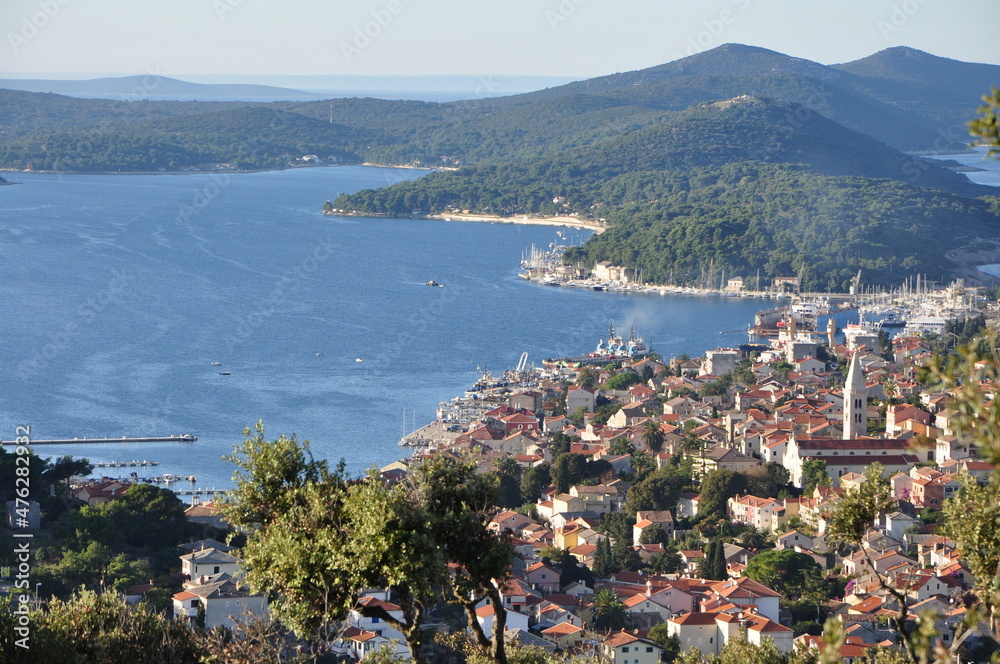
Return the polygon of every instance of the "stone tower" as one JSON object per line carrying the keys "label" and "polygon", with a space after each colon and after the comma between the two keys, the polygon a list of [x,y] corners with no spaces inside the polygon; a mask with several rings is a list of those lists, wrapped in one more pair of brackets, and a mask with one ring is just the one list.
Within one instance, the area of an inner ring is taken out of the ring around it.
{"label": "stone tower", "polygon": [[843,392],[843,440],[855,439],[867,435],[867,391],[864,373],[860,363],[859,354],[856,352],[852,354]]}

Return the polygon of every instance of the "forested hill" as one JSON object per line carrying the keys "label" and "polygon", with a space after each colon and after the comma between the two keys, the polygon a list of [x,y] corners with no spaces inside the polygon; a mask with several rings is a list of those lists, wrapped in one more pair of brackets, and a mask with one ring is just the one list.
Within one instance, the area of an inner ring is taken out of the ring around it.
{"label": "forested hill", "polygon": [[339,198],[333,204],[338,209],[399,214],[472,210],[506,216],[528,214],[568,214],[607,219],[610,229],[567,257],[590,264],[603,259],[638,268],[652,281],[695,282],[710,265],[733,274],[772,276],[802,273],[806,288],[842,289],[860,269],[867,283],[894,284],[916,271],[943,280],[962,272],[961,249],[1000,237],[1000,210],[994,189],[976,185],[933,162],[909,156],[797,105],[750,97],[699,105],[666,122],[604,142],[529,161],[474,166]]}
{"label": "forested hill", "polygon": [[[55,95],[0,89],[0,169],[60,167],[64,170],[174,170],[205,161],[239,162],[246,167],[276,167],[275,155],[316,154],[384,164],[463,165],[537,158],[592,145],[669,121],[694,105],[748,94],[796,103],[839,124],[901,150],[958,150],[967,142],[963,123],[973,114],[981,95],[1000,79],[1000,67],[958,62],[907,49],[890,49],[851,64],[828,66],[755,47],[728,44],[663,65],[578,82],[526,94],[446,103],[352,99],[264,104],[221,102],[118,101],[68,98]],[[295,141],[284,140],[278,133],[247,132],[239,113],[216,116],[225,123],[200,118],[206,114],[255,107],[315,120],[311,127],[279,119],[276,124],[295,127]],[[95,159],[80,159],[81,146],[96,140],[108,147]],[[246,145],[254,140],[258,146],[249,152]]]}

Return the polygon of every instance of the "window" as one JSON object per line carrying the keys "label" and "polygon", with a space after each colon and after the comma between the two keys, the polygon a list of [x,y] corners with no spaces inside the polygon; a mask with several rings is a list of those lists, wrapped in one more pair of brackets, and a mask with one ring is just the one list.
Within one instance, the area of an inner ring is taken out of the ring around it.
{"label": "window", "polygon": [[648,653],[652,653],[653,651],[653,647],[651,646],[647,646],[646,648],[646,652]]}
{"label": "window", "polygon": [[213,574],[218,574],[220,571],[220,567],[215,565]]}
{"label": "window", "polygon": [[712,637],[709,638],[709,642],[710,644],[714,643],[714,638]]}
{"label": "window", "polygon": [[622,652],[624,653],[628,653],[629,652],[629,648],[630,647],[626,646],[622,648]]}
{"label": "window", "polygon": [[378,623],[380,622],[380,618],[378,617],[372,617],[371,619],[372,623]]}

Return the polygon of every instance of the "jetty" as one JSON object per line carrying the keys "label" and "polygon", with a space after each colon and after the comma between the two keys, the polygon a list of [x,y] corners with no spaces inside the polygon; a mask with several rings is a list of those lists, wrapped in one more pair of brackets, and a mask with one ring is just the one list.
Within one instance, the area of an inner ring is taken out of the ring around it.
{"label": "jetty", "polygon": [[159,461],[135,460],[130,461],[121,461],[97,462],[93,464],[95,468],[111,468],[134,467],[144,467],[159,466]]}
{"label": "jetty", "polygon": [[194,442],[198,440],[196,436],[189,434],[181,434],[183,435],[164,436],[130,437],[80,438],[60,439],[33,439],[29,442],[19,443],[15,441],[0,441],[0,445],[51,445],[74,444],[131,443],[174,442]]}

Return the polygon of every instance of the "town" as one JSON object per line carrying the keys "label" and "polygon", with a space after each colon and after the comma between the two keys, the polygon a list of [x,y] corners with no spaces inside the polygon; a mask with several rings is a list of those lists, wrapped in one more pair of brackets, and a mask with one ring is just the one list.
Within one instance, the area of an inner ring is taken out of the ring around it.
{"label": "town", "polygon": [[[954,540],[940,532],[943,507],[971,481],[985,486],[995,469],[960,430],[954,395],[927,382],[920,369],[996,322],[999,309],[975,291],[953,283],[950,293],[979,304],[948,323],[947,333],[895,336],[875,328],[857,328],[842,338],[815,334],[791,315],[768,343],[710,350],[702,358],[660,358],[632,329],[626,337],[612,327],[591,353],[530,366],[524,354],[518,366],[497,377],[487,372],[464,396],[442,404],[437,420],[403,436],[413,455],[378,470],[379,482],[402,484],[429,458],[473,459],[479,473],[495,475],[499,489],[488,528],[511,541],[516,552],[501,590],[505,639],[511,646],[537,648],[553,657],[580,655],[617,663],[652,664],[690,654],[711,660],[735,640],[775,649],[780,656],[822,651],[830,617],[840,624],[839,655],[848,662],[869,658],[876,649],[904,649],[899,627],[932,610],[934,630],[944,648],[961,646],[963,661],[986,661],[997,645],[985,623],[968,630],[966,596],[984,580],[976,577]],[[237,537],[227,543],[223,509],[196,496],[183,515],[205,538],[182,543],[175,554],[180,587],[159,587],[152,581],[116,587],[126,603],[137,604],[159,593],[169,616],[207,628],[239,629],[241,624],[269,617],[270,596],[247,585]],[[347,661],[410,656],[403,633],[363,607],[376,607],[402,622],[399,600],[388,588],[364,588],[345,621],[326,644],[333,655]],[[853,543],[829,534],[840,504],[877,480],[885,482],[892,501]],[[75,481],[72,498],[95,508],[127,501],[134,489],[126,480]],[[484,598],[474,614],[484,635],[491,638],[496,609]],[[443,633],[462,629],[463,621],[442,611],[427,628]],[[29,529],[39,529],[39,502],[31,502]],[[9,501],[7,526],[23,512]],[[35,588],[34,600],[40,608],[46,595]]]}

